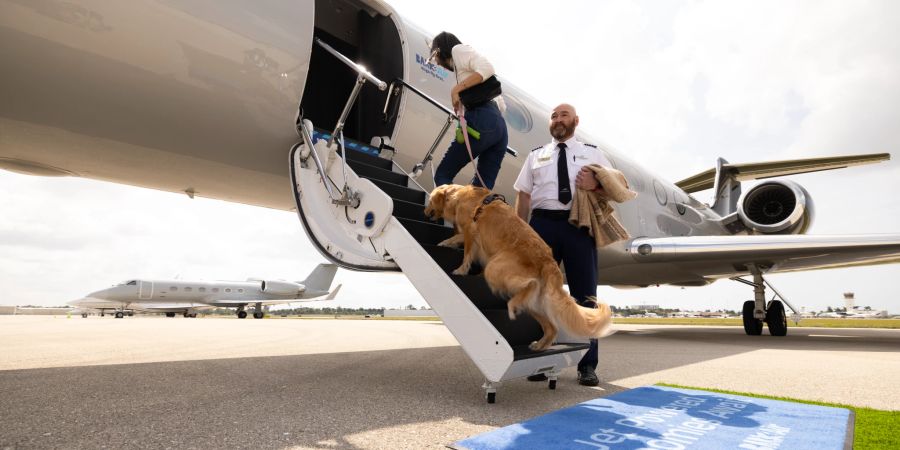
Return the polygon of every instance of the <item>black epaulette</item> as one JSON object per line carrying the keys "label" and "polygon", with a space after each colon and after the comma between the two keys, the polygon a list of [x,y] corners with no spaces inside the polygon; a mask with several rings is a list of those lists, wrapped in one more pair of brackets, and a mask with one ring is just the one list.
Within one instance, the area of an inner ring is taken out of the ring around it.
{"label": "black epaulette", "polygon": [[585,146],[591,147],[597,149],[595,148],[599,148],[596,145],[588,143],[584,143]]}
{"label": "black epaulette", "polygon": [[531,150],[532,152],[543,148],[544,147],[543,145],[538,147],[537,147]]}

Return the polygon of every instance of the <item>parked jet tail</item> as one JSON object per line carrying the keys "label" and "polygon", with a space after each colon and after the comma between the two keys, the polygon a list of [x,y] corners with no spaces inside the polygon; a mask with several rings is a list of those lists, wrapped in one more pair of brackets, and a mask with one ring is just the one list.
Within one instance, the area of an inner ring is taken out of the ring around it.
{"label": "parked jet tail", "polygon": [[316,291],[321,291],[328,292],[332,283],[335,274],[337,269],[337,266],[333,264],[319,264],[305,280],[299,282],[305,286],[307,292]]}

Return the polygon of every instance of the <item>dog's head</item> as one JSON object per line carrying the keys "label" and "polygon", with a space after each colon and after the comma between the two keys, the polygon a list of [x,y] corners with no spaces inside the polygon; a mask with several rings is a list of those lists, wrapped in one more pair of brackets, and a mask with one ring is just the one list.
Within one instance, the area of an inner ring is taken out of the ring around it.
{"label": "dog's head", "polygon": [[447,205],[452,202],[453,197],[456,192],[464,186],[453,184],[447,184],[435,188],[431,193],[429,203],[426,208],[424,214],[430,219],[440,219],[446,217]]}

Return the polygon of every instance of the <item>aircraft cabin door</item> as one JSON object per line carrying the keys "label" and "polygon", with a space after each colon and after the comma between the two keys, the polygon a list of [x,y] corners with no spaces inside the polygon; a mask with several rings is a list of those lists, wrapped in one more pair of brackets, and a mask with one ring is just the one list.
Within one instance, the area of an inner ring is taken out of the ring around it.
{"label": "aircraft cabin door", "polygon": [[139,299],[151,299],[153,292],[153,282],[141,281],[139,283]]}

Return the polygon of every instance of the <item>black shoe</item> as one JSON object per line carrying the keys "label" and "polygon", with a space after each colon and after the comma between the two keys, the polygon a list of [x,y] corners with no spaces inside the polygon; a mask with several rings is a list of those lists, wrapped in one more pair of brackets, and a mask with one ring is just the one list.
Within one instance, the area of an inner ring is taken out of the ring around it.
{"label": "black shoe", "polygon": [[578,370],[578,380],[579,384],[586,386],[599,386],[599,380],[593,368],[583,368]]}
{"label": "black shoe", "polygon": [[547,381],[548,379],[547,375],[543,373],[539,373],[537,374],[531,375],[527,377],[527,380],[530,381],[538,382],[543,381]]}

